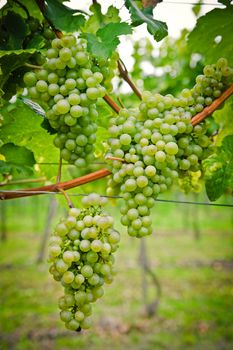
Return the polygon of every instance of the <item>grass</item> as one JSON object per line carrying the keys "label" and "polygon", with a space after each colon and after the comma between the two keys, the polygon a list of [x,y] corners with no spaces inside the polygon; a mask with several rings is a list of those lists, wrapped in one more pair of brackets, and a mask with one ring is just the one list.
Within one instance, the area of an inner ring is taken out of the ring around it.
{"label": "grass", "polygon": [[[122,234],[122,240],[117,255],[116,264],[119,271],[112,285],[106,287],[104,297],[95,305],[93,317],[94,323],[92,330],[79,333],[68,332],[59,320],[57,298],[63,293],[60,285],[54,281],[47,272],[48,268],[46,262],[38,265],[35,262],[38,251],[49,202],[47,198],[40,198],[36,203],[31,199],[23,199],[20,203],[15,201],[7,202],[7,222],[8,240],[0,243],[0,306],[0,350],[29,350],[39,349],[48,350],[96,350],[105,349],[118,350],[122,349],[135,350],[187,350],[229,350],[233,348],[232,278],[232,211],[228,208],[191,207],[166,204],[157,204],[153,214],[155,232],[152,236],[145,239],[150,266],[161,284],[162,294],[157,312],[154,317],[148,318],[145,313],[145,301],[142,294],[142,282],[143,274],[139,261],[140,241]],[[152,281],[148,278],[148,302],[153,301],[155,291]],[[200,237],[197,241],[193,228],[198,220]],[[114,208],[113,213],[116,218],[116,226],[120,228],[117,212]]]}

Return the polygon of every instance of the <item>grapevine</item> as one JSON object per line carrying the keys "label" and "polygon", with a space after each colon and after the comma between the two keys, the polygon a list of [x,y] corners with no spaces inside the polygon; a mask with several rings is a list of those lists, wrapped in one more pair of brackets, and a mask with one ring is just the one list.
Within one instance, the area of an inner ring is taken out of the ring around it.
{"label": "grapevine", "polygon": [[[206,64],[200,76],[195,69],[196,82],[193,88],[189,86],[178,94],[161,94],[150,91],[140,91],[120,57],[122,53],[118,50],[119,36],[131,34],[133,29],[144,22],[149,32],[157,42],[167,36],[167,24],[153,18],[153,9],[159,1],[125,1],[124,5],[130,15],[130,21],[122,22],[117,9],[112,6],[104,16],[98,3],[94,0],[89,14],[78,9],[76,13],[58,0],[49,1],[37,0],[32,3],[37,6],[33,17],[26,5],[11,0],[3,7],[0,27],[3,33],[0,43],[1,76],[0,89],[2,111],[0,115],[0,173],[3,179],[0,186],[50,181],[43,186],[24,189],[0,191],[0,199],[4,200],[54,192],[59,192],[64,195],[70,208],[66,217],[58,223],[49,241],[49,270],[55,280],[61,284],[65,294],[59,299],[60,317],[68,329],[78,331],[91,327],[92,304],[104,294],[104,285],[112,283],[115,272],[115,254],[121,235],[113,228],[114,218],[103,209],[107,201],[105,197],[117,198],[123,202],[120,208],[121,222],[130,236],[140,238],[153,234],[152,209],[158,197],[176,186],[186,193],[201,190],[201,184],[205,183],[207,194],[210,200],[217,200],[225,191],[232,192],[232,159],[233,143],[229,123],[229,116],[215,120],[215,114],[225,112],[223,104],[233,93],[233,71],[230,51],[226,50],[222,53],[212,49],[213,59],[201,58]],[[74,207],[66,191],[106,177],[106,192],[101,196],[93,192],[81,200],[82,208]],[[58,152],[52,161],[59,162],[59,171],[55,173],[48,167],[43,174],[42,170],[48,156],[38,150],[48,142],[50,146],[48,153]],[[125,80],[135,95],[120,96],[121,90],[115,92],[113,80],[116,76]],[[89,174],[89,166],[97,159],[98,163],[105,165],[99,170]],[[19,28],[19,35],[13,35],[9,24],[14,18]],[[79,173],[84,169],[86,175],[67,180],[73,168]],[[29,128],[31,115],[34,123],[30,134],[23,135],[22,127]],[[66,181],[61,181],[64,162],[69,166],[65,172]],[[231,105],[230,98],[225,104],[229,111]],[[226,12],[232,10],[232,5],[226,5]],[[40,125],[38,121],[42,114],[44,120]],[[31,174],[39,177],[28,180]],[[140,81],[142,75],[133,75]],[[224,40],[220,27],[220,37]],[[186,62],[184,67],[192,66]],[[145,47],[144,43],[138,52]],[[177,90],[174,83],[172,89]]]}

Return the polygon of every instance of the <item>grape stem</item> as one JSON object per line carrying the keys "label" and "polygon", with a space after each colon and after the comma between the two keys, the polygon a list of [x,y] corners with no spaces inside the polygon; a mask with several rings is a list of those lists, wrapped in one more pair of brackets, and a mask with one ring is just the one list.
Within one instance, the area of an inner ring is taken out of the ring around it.
{"label": "grape stem", "polygon": [[59,163],[58,168],[58,172],[56,180],[56,184],[60,183],[61,179],[62,165],[62,160],[61,153],[60,151]]}
{"label": "grape stem", "polygon": [[29,68],[36,69],[40,69],[44,68],[41,66],[28,63],[26,63],[23,65]]}
{"label": "grape stem", "polygon": [[59,188],[59,192],[61,192],[64,196],[68,204],[69,208],[74,208],[74,206],[68,194],[61,188]]}
{"label": "grape stem", "polygon": [[126,81],[133,91],[137,96],[140,100],[142,100],[142,96],[141,93],[136,86],[130,77],[127,69],[124,63],[120,58],[118,61],[118,69],[120,73],[120,76]]}
{"label": "grape stem", "polygon": [[192,118],[191,122],[193,126],[197,125],[207,117],[213,113],[225,100],[233,94],[233,83],[228,89],[223,92],[221,96],[213,101],[212,104],[204,108],[203,111],[197,114]]}
{"label": "grape stem", "polygon": [[124,159],[122,158],[109,156],[108,157],[104,158],[108,160],[119,161],[124,162]]}

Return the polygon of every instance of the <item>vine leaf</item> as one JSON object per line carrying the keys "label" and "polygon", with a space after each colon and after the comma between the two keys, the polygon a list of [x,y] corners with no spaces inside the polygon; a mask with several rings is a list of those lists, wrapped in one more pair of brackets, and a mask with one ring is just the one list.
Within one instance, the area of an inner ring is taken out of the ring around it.
{"label": "vine leaf", "polygon": [[231,192],[233,189],[233,182],[232,178],[233,168],[233,135],[227,135],[223,140],[221,147],[218,146],[217,153],[211,156],[203,161],[203,166],[205,174],[205,184],[206,190],[208,197],[211,201],[215,201],[223,194],[225,190],[229,189]]}
{"label": "vine leaf", "polygon": [[229,135],[225,137],[222,143],[222,147],[223,153],[224,151],[230,161],[233,161],[233,135]]}
{"label": "vine leaf", "polygon": [[81,11],[75,10],[74,10],[55,0],[46,0],[47,6],[45,6],[45,14],[48,19],[54,24],[55,28],[61,30],[61,31],[70,32],[78,31],[79,28],[84,25],[85,21],[85,18],[83,14],[76,14]]}
{"label": "vine leaf", "polygon": [[[1,68],[0,73],[0,90],[4,85],[7,81],[11,73],[15,70],[20,67],[27,61],[29,57],[37,51],[36,49],[28,49],[26,50],[11,50],[7,51],[3,50],[0,50],[0,64]],[[7,94],[7,86],[3,89],[6,94]]]}
{"label": "vine leaf", "polygon": [[232,37],[228,34],[233,32],[233,7],[231,5],[223,9],[218,8],[211,11],[206,14],[198,19],[196,26],[193,31],[189,34],[188,39],[188,45],[191,51],[202,54],[204,56],[207,63],[212,63],[221,57],[228,58],[229,62],[233,63],[233,52]]}
{"label": "vine leaf", "polygon": [[215,122],[219,125],[219,129],[216,141],[217,145],[220,145],[223,139],[228,135],[232,135],[233,133],[232,113],[233,107],[233,96],[231,96],[224,104],[224,106],[220,109],[215,111],[213,115]]}
{"label": "vine leaf", "polygon": [[113,52],[117,47],[120,41],[118,36],[125,34],[131,34],[132,30],[131,26],[124,22],[120,23],[109,23],[107,24],[96,32],[96,36],[90,33],[85,33],[81,36],[86,38],[88,42],[87,47],[88,51],[98,58],[106,59],[110,57]]}
{"label": "vine leaf", "polygon": [[92,33],[92,34],[96,34],[97,30],[105,25],[109,23],[120,23],[119,10],[113,6],[109,6],[107,13],[103,16],[101,9],[101,5],[98,3],[93,3],[90,8],[90,10],[92,14],[86,22],[84,27],[82,29],[83,32]]}
{"label": "vine leaf", "polygon": [[28,150],[26,147],[22,146],[16,146],[16,145],[12,143],[8,143],[3,145],[0,149],[0,153],[5,159],[4,161],[0,160],[0,173],[3,174],[12,174],[13,176],[17,176],[18,174],[27,175],[31,175],[33,172],[33,167],[35,163],[35,159],[32,151]]}
{"label": "vine leaf", "polygon": [[161,21],[155,20],[153,17],[153,7],[149,7],[142,9],[140,9],[137,5],[135,1],[131,0],[126,0],[125,3],[126,6],[130,12],[131,15],[132,25],[136,27],[144,23],[146,23],[148,32],[153,35],[153,36],[156,41],[160,41],[165,37],[166,37],[168,33],[168,29],[166,23]]}
{"label": "vine leaf", "polygon": [[[54,147],[53,142],[54,137],[41,127],[41,117],[37,115],[34,111],[20,101],[18,101],[14,104],[7,103],[2,109],[1,112],[4,118],[2,127],[0,129],[0,139],[5,143],[13,143],[18,146],[22,146],[27,147],[27,149],[33,152],[35,159],[37,163],[53,163],[60,158],[58,149]],[[56,165],[40,165],[39,168],[42,174],[50,178],[56,173]]]}
{"label": "vine leaf", "polygon": [[20,49],[22,48],[22,44],[25,37],[27,35],[28,27],[26,24],[24,19],[18,14],[14,12],[11,11],[7,12],[6,16],[2,17],[2,28],[5,28],[8,41],[3,45],[1,45],[1,49],[6,50],[12,50]]}

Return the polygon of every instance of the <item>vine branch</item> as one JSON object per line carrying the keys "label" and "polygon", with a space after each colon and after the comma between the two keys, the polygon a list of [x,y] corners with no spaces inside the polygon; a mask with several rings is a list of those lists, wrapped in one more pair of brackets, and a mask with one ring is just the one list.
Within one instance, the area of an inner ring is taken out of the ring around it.
{"label": "vine branch", "polygon": [[120,58],[118,61],[118,69],[120,73],[120,76],[126,81],[133,91],[141,101],[142,97],[141,93],[136,86],[130,77],[127,69],[124,63]]}
{"label": "vine branch", "polygon": [[42,194],[40,193],[36,193],[37,191],[54,192],[58,192],[61,190],[66,190],[97,180],[105,177],[111,174],[111,172],[107,169],[101,169],[101,170],[94,172],[88,174],[78,178],[56,184],[53,184],[29,189],[21,190],[26,192],[28,193],[19,193],[11,191],[5,192],[6,191],[2,192],[0,190],[0,199],[3,200],[11,199],[16,198],[37,195]]}
{"label": "vine branch", "polygon": [[197,125],[207,117],[213,113],[223,102],[233,94],[233,83],[228,89],[223,92],[221,96],[213,101],[212,104],[204,108],[203,111],[197,114],[192,118],[191,122],[193,126]]}

